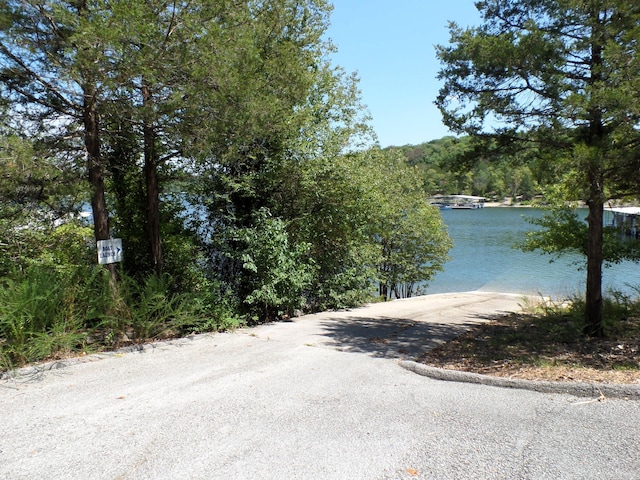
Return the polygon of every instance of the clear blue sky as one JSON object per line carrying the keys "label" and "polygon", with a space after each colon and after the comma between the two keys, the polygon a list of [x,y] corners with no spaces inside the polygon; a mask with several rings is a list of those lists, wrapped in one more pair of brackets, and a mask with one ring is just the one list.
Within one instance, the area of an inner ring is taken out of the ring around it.
{"label": "clear blue sky", "polygon": [[342,66],[349,72],[359,73],[362,98],[373,118],[373,125],[381,146],[417,144],[452,134],[442,123],[441,114],[434,104],[441,84],[435,78],[441,66],[435,55],[434,45],[449,43],[448,21],[452,20],[464,27],[478,25],[481,20],[472,0],[333,0],[334,9],[327,35],[338,48],[338,53],[333,56],[333,63]]}

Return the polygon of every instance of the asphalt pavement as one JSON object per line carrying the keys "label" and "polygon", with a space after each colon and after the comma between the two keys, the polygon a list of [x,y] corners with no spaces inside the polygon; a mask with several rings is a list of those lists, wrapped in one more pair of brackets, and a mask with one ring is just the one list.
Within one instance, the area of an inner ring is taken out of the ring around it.
{"label": "asphalt pavement", "polygon": [[640,401],[604,395],[588,396],[434,379],[404,368],[422,352],[478,323],[519,308],[524,298],[515,295],[469,292],[456,294],[433,295],[369,306],[344,312],[330,312],[223,334],[205,335],[151,345],[135,351],[98,355],[22,370],[0,381],[0,479],[505,479],[640,479]]}

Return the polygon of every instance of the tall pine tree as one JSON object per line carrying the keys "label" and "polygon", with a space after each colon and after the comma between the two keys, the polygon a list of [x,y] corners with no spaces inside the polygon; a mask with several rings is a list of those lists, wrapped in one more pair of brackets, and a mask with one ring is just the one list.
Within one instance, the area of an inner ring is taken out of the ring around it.
{"label": "tall pine tree", "polygon": [[589,209],[586,245],[587,265],[585,334],[599,336],[604,335],[602,318],[603,208],[606,199],[638,193],[640,165],[640,103],[636,100],[640,94],[639,72],[640,58],[640,4],[623,0],[485,0],[476,3],[483,19],[481,27],[463,29],[452,23],[450,45],[437,47],[437,55],[444,65],[438,77],[445,82],[436,101],[447,125],[456,131],[479,135],[492,134],[510,142],[535,140],[539,148],[553,151],[558,161],[564,158],[567,184],[571,183],[574,194],[586,202]]}

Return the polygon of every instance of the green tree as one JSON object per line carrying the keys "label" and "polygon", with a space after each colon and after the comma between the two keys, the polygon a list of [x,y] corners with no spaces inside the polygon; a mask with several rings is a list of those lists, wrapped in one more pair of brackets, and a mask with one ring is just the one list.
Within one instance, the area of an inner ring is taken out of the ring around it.
{"label": "green tree", "polygon": [[381,258],[378,267],[379,289],[382,297],[410,298],[417,290],[417,284],[426,284],[436,272],[441,271],[444,264],[448,259],[447,254],[452,245],[447,233],[438,209],[428,204],[416,167],[408,167],[398,155],[373,150],[372,155],[377,173],[376,191],[379,202],[371,216],[374,226],[373,237],[377,242],[381,251]]}
{"label": "green tree", "polygon": [[[111,44],[110,79],[105,88],[107,93],[103,107],[106,126],[105,141],[109,148],[109,165],[114,181],[112,187],[117,193],[116,204],[123,229],[137,240],[139,258],[145,253],[148,267],[159,276],[162,272],[165,261],[162,236],[169,234],[163,223],[172,223],[174,219],[167,197],[161,198],[161,192],[188,160],[188,146],[192,144],[193,125],[201,122],[203,112],[217,109],[208,90],[218,91],[217,79],[228,75],[228,70],[220,70],[221,58],[231,60],[237,47],[230,39],[251,28],[249,22],[238,14],[248,9],[244,2],[192,2],[183,4],[160,1],[137,2],[113,1],[106,6],[110,25],[106,40]],[[142,262],[137,262],[137,269],[147,272]],[[207,78],[203,80],[201,73],[207,71]]]}
{"label": "green tree", "polygon": [[296,182],[290,184],[283,203],[287,210],[282,214],[291,219],[290,228],[293,240],[310,244],[309,256],[314,260],[315,275],[308,294],[308,302],[312,309],[341,308],[356,305],[368,299],[374,292],[377,266],[380,260],[381,252],[373,237],[380,203],[377,187],[380,185],[378,172],[381,165],[371,161],[371,156],[362,152],[346,154],[321,156],[299,164],[298,173],[294,175]]}
{"label": "green tree", "polygon": [[[354,305],[374,293],[384,255],[394,264],[394,285],[410,285],[429,276],[422,263],[433,265],[422,248],[436,237],[426,234],[421,245],[421,224],[435,226],[423,199],[418,203],[418,175],[370,148],[375,142],[358,92],[357,78],[330,64],[331,44],[325,40],[331,7],[325,0],[260,0],[174,3],[89,0],[79,1],[8,1],[0,6],[0,71],[2,99],[9,103],[13,128],[26,137],[35,137],[52,148],[47,158],[71,177],[85,175],[94,213],[96,239],[106,238],[113,232],[126,237],[125,272],[142,284],[151,272],[161,281],[167,265],[181,263],[187,266],[166,283],[168,289],[180,288],[184,274],[199,269],[208,275],[199,283],[233,293],[233,303],[250,315],[272,317],[306,303],[314,308]],[[197,253],[196,236],[186,230],[175,205],[188,200],[191,218],[208,250],[207,262]],[[388,191],[385,179],[393,178],[393,189]],[[384,250],[380,240],[393,238]],[[118,293],[126,294],[123,280]],[[185,182],[173,181],[178,173]],[[72,168],[62,162],[70,157]]]}
{"label": "green tree", "polygon": [[[530,222],[543,228],[526,233],[527,237],[521,248],[529,251],[540,250],[551,255],[558,256],[568,251],[586,256],[588,249],[588,226],[571,205],[562,204],[554,208],[550,213],[538,218],[530,218]],[[636,262],[640,260],[640,247],[637,242],[620,236],[619,231],[611,227],[605,227],[603,237],[603,261],[608,265],[618,263],[624,260],[632,260]]]}
{"label": "green tree", "polygon": [[56,225],[70,220],[70,209],[68,204],[76,204],[75,200],[83,193],[79,186],[76,178],[60,168],[60,159],[49,155],[35,142],[8,133],[0,138],[0,276],[6,275],[15,270],[22,270],[29,261],[51,248],[49,237]]}
{"label": "green tree", "polygon": [[293,237],[311,244],[310,255],[314,262],[316,277],[310,292],[310,302],[320,308],[349,306],[363,301],[377,291],[386,298],[410,296],[416,292],[416,286],[429,281],[435,272],[442,268],[450,243],[438,210],[428,205],[418,167],[408,167],[398,152],[372,148],[366,150],[329,158],[321,158],[305,164],[300,176],[301,180],[291,224]]}
{"label": "green tree", "polygon": [[539,150],[552,149],[556,159],[565,158],[564,171],[574,181],[572,193],[588,203],[587,276],[585,320],[585,334],[603,336],[602,310],[603,206],[606,199],[638,193],[638,163],[640,103],[630,100],[638,97],[640,7],[636,3],[620,0],[489,0],[476,3],[483,19],[482,26],[464,29],[452,23],[450,46],[437,46],[437,55],[444,65],[438,77],[445,81],[437,100],[446,124],[455,131],[478,135],[492,133],[512,141],[535,141]]}
{"label": "green tree", "polygon": [[[295,251],[305,245],[312,244],[310,258],[317,260],[324,250],[317,238],[328,236],[330,226],[306,215],[319,205],[311,196],[323,197],[318,180],[339,161],[344,152],[353,148],[360,133],[367,131],[354,77],[330,65],[327,56],[333,47],[322,39],[328,25],[329,5],[323,1],[280,1],[251,3],[251,8],[239,11],[231,23],[247,24],[248,28],[235,31],[234,40],[237,49],[220,58],[212,57],[209,64],[221,65],[221,69],[194,70],[195,84],[209,86],[208,91],[195,98],[194,103],[188,103],[199,119],[193,131],[195,166],[199,189],[193,203],[205,205],[212,244],[212,263],[223,284],[229,285],[245,306],[255,290],[256,272],[246,268],[244,258],[254,256],[247,243],[225,232],[241,230],[258,232],[268,224],[257,224],[256,212],[266,209],[273,217],[273,221],[283,221],[287,227],[289,248]],[[330,274],[321,266],[330,262],[332,253],[329,249],[327,257],[322,259],[311,292],[319,282],[335,282],[337,290],[351,281],[346,278]],[[343,267],[347,270],[359,261],[354,257]],[[259,280],[266,283],[268,272]],[[200,103],[204,100],[207,108],[203,110]],[[356,253],[346,245],[340,247]],[[308,300],[319,306],[318,300]],[[321,285],[316,292],[325,291]],[[273,275],[278,275],[274,265]]]}
{"label": "green tree", "polygon": [[[12,126],[30,136],[34,130],[53,137],[57,147],[61,146],[66,156],[86,157],[86,176],[91,190],[90,195],[94,224],[94,235],[96,240],[108,239],[110,235],[104,183],[105,163],[101,150],[101,136],[99,107],[107,74],[103,69],[102,58],[109,58],[109,45],[104,42],[100,33],[104,29],[102,11],[97,11],[87,1],[73,2],[56,1],[50,2],[33,0],[28,2],[16,1],[4,1],[0,8],[0,95],[10,106],[9,111],[12,118]],[[76,139],[70,144],[64,140],[68,138]]]}
{"label": "green tree", "polygon": [[484,195],[490,190],[488,190],[491,184],[492,174],[489,162],[483,159],[482,161],[477,162],[473,170],[473,190],[472,194]]}
{"label": "green tree", "polygon": [[310,245],[301,243],[291,244],[285,223],[282,219],[273,218],[265,208],[254,213],[254,227],[237,230],[236,236],[246,247],[242,258],[244,270],[251,272],[251,284],[248,295],[242,301],[250,306],[250,310],[258,318],[262,320],[274,319],[284,314],[289,316],[293,314],[294,310],[303,308],[306,303],[304,292],[311,284],[313,277],[313,264],[308,257]]}
{"label": "green tree", "polygon": [[[161,206],[161,189],[184,158],[187,144],[192,144],[193,133],[191,125],[197,123],[203,111],[216,110],[216,105],[203,103],[205,89],[216,89],[216,80],[200,83],[201,78],[193,72],[216,68],[215,78],[227,78],[229,70],[218,68],[243,48],[232,41],[238,32],[252,32],[255,26],[246,15],[241,19],[237,13],[253,11],[252,2],[194,2],[183,4],[156,1],[144,2],[85,0],[79,2],[34,0],[27,2],[14,1],[4,2],[0,10],[0,61],[2,96],[9,103],[14,126],[27,136],[38,130],[49,136],[61,155],[86,159],[86,177],[89,181],[96,240],[109,238],[112,227],[109,216],[117,212],[116,233],[127,233],[128,259],[125,266],[138,276],[151,270],[160,275],[164,262],[161,237],[161,223],[173,220],[173,210]],[[211,52],[216,52],[217,63],[212,63]],[[107,198],[112,202],[111,213],[107,208]]]}

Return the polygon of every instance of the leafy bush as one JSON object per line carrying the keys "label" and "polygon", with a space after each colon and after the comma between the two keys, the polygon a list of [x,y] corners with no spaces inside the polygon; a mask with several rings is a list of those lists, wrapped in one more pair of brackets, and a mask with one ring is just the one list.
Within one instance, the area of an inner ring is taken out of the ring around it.
{"label": "leafy bush", "polygon": [[202,290],[186,293],[175,292],[173,280],[168,276],[150,276],[141,283],[124,274],[116,284],[105,269],[97,266],[54,269],[49,265],[34,265],[0,281],[0,371],[49,358],[54,358],[89,349],[111,348],[123,344],[196,333],[234,328],[242,324],[242,317],[236,314],[232,301],[222,297],[213,285],[203,284]]}
{"label": "leafy bush", "polygon": [[277,316],[282,313],[291,314],[294,309],[300,308],[306,303],[302,291],[310,285],[313,278],[313,267],[306,255],[311,245],[304,243],[291,245],[284,220],[273,218],[267,210],[263,209],[255,213],[255,227],[243,229],[238,232],[238,238],[246,247],[241,258],[244,272],[251,285],[248,294],[243,300],[246,305],[250,306],[250,311],[260,319],[266,319]]}

